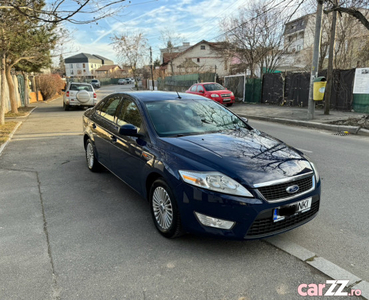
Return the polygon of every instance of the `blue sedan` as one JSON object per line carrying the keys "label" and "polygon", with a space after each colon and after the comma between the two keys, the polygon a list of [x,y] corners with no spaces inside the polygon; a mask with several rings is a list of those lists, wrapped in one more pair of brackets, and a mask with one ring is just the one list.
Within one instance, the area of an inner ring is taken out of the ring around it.
{"label": "blue sedan", "polygon": [[88,169],[94,172],[106,168],[148,200],[154,223],[159,233],[168,238],[173,238],[187,232],[241,239],[256,239],[274,235],[293,229],[313,219],[318,214],[321,191],[321,182],[314,164],[301,152],[270,136],[251,127],[248,122],[217,103],[204,97],[190,94],[167,92],[130,92],[112,94],[103,99],[93,108],[86,111],[83,117],[84,137],[84,145]]}

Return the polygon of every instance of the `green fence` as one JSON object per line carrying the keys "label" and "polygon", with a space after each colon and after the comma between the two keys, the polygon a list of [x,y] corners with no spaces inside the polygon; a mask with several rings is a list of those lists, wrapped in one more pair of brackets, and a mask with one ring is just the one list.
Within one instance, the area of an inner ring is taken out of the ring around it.
{"label": "green fence", "polygon": [[367,94],[354,94],[353,96],[353,100],[352,107],[355,112],[364,113],[369,113],[369,95]]}
{"label": "green fence", "polygon": [[25,80],[23,75],[16,75],[18,83],[18,90],[21,102],[21,106],[25,106]]}
{"label": "green fence", "polygon": [[250,78],[246,80],[245,97],[245,102],[248,103],[260,103],[261,101],[262,83],[262,79],[256,78]]}

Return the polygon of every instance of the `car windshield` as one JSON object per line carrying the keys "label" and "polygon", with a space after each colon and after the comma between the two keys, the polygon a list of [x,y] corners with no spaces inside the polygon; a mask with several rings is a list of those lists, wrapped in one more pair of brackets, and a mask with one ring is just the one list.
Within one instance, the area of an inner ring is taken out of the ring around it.
{"label": "car windshield", "polygon": [[224,90],[227,88],[225,88],[221,85],[216,83],[212,83],[210,84],[204,84],[204,87],[206,91],[213,91],[220,90]]}
{"label": "car windshield", "polygon": [[226,130],[244,128],[251,129],[235,115],[220,105],[210,100],[197,100],[173,100],[146,102],[146,107],[150,118],[158,135],[162,137],[180,136],[218,132]]}

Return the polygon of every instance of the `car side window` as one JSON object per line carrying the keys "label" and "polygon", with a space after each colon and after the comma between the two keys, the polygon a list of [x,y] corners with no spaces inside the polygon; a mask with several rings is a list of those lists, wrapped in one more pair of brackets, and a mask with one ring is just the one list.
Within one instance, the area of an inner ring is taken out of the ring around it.
{"label": "car side window", "polygon": [[118,115],[117,119],[117,123],[120,127],[126,124],[131,124],[135,126],[139,129],[140,129],[142,125],[142,118],[140,114],[140,112],[136,104],[130,99],[123,99],[123,104],[120,112]]}
{"label": "car side window", "polygon": [[191,91],[193,92],[196,92],[197,86],[198,85],[195,85],[191,87]]}
{"label": "car side window", "polygon": [[105,101],[105,102],[101,109],[100,115],[105,118],[113,122],[114,122],[114,118],[116,113],[117,108],[121,100],[121,96],[113,96]]}
{"label": "car side window", "polygon": [[199,92],[204,91],[204,89],[202,85],[198,85],[198,87],[197,91]]}

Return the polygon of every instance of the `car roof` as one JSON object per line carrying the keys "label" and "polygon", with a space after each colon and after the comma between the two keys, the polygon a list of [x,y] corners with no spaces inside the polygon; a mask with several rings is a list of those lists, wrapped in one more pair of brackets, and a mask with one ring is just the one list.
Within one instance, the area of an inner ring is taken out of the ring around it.
{"label": "car roof", "polygon": [[[206,100],[208,99],[204,97],[188,93],[180,93],[174,92],[154,91],[134,91],[130,92],[126,92],[121,94],[127,94],[133,97],[142,102],[160,101],[167,100],[179,100],[177,99],[186,100]],[[177,96],[180,95],[180,98]]]}

